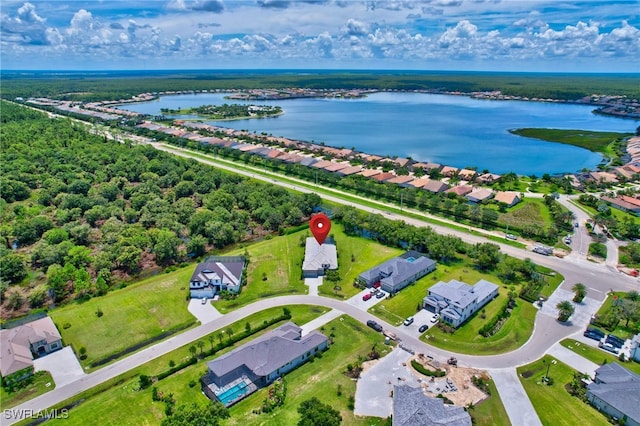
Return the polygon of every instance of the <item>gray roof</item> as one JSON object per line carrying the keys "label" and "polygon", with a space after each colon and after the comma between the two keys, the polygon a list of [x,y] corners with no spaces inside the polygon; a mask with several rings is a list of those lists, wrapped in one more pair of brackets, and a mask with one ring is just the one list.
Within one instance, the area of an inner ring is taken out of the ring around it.
{"label": "gray roof", "polygon": [[[423,270],[431,268],[437,263],[435,261],[415,251],[410,251],[404,255],[389,260],[361,273],[359,277],[369,282],[381,278],[381,282],[394,286],[399,283]],[[407,260],[406,257],[412,257],[415,259],[412,262]],[[409,254],[412,256],[405,256]]]}
{"label": "gray roof", "polygon": [[499,287],[495,284],[482,279],[473,286],[467,284],[456,280],[452,280],[447,283],[440,281],[429,289],[429,295],[437,295],[449,301],[450,307],[462,310],[477,300],[483,300]]}
{"label": "gray roof", "polygon": [[207,282],[211,279],[217,277],[221,279],[223,283],[234,286],[240,283],[244,266],[244,259],[240,257],[229,257],[229,260],[224,260],[224,258],[218,258],[218,261],[207,262],[199,263],[191,277],[190,282]]}
{"label": "gray roof", "polygon": [[592,394],[635,421],[640,423],[640,376],[623,367],[617,363],[608,363],[596,370],[596,381],[587,386],[588,393]]}
{"label": "gray roof", "polygon": [[291,322],[287,323],[271,331],[212,361],[207,364],[210,371],[219,377],[244,366],[259,376],[265,376],[275,371],[305,353],[312,350],[327,341],[327,337],[315,330],[301,338],[302,329]]}
{"label": "gray roof", "polygon": [[398,386],[395,384],[393,392],[393,413],[392,422],[393,426],[436,426],[440,425],[457,426],[472,426],[470,415],[461,407],[445,405],[443,399],[427,397],[420,388],[414,388],[407,385]]}
{"label": "gray roof", "polygon": [[327,240],[321,245],[312,236],[306,239],[305,257],[302,268],[305,271],[310,270],[315,271],[323,269],[323,265],[329,265],[329,269],[337,269],[338,267],[337,251],[336,246]]}

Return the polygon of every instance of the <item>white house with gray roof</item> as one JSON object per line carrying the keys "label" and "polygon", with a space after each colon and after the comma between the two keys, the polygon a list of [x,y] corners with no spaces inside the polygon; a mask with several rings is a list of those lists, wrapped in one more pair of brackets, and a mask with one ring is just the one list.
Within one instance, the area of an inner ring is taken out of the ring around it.
{"label": "white house with gray roof", "polygon": [[245,266],[245,258],[242,256],[235,256],[217,257],[213,256],[206,259],[206,261],[197,265],[189,284],[191,298],[212,298],[219,292],[224,290],[235,293],[239,292],[242,283],[243,273]]}
{"label": "white house with gray roof", "polygon": [[393,407],[392,426],[472,426],[471,416],[461,407],[444,404],[443,398],[434,398],[426,396],[423,392],[421,388],[416,388],[406,385],[394,385],[393,394]]}
{"label": "white house with gray roof", "polygon": [[208,370],[201,380],[203,390],[208,397],[214,400],[219,400],[222,404],[229,406],[237,402],[260,388],[270,384],[278,378],[302,364],[319,352],[325,350],[328,346],[328,338],[318,331],[313,331],[302,337],[302,329],[291,322],[289,322],[273,330],[208,363]]}
{"label": "white house with gray roof", "polygon": [[325,275],[326,270],[336,270],[338,267],[337,249],[334,241],[329,236],[321,245],[312,237],[306,238],[305,255],[302,267],[304,278],[315,278]]}
{"label": "white house with gray roof", "polygon": [[409,251],[401,256],[391,259],[368,270],[360,274],[358,278],[365,286],[370,287],[379,282],[384,291],[394,294],[403,288],[431,272],[435,270],[436,266],[436,262],[420,253],[415,251]]}
{"label": "white house with gray roof", "polygon": [[440,320],[455,327],[460,325],[490,301],[498,296],[499,285],[481,279],[473,286],[467,284],[456,280],[452,280],[447,283],[440,281],[429,289],[427,295],[423,300],[423,307],[429,311],[440,314]]}
{"label": "white house with gray roof", "polygon": [[640,376],[615,362],[606,364],[596,370],[594,381],[587,386],[587,391],[586,396],[589,401],[596,409],[620,420],[624,420],[626,425],[631,426],[640,426]]}

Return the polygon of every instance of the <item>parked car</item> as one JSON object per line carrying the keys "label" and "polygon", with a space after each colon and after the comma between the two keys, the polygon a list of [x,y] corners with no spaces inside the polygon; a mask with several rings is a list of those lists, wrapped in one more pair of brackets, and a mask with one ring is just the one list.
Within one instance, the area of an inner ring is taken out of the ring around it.
{"label": "parked car", "polygon": [[506,234],[505,238],[509,240],[517,240],[517,236],[516,236],[513,234]]}
{"label": "parked car", "polygon": [[371,299],[372,295],[371,293],[367,293],[363,295],[362,300],[365,301],[369,301],[367,300]]}
{"label": "parked car", "polygon": [[435,315],[434,313],[431,319],[431,323],[435,323],[440,319],[439,314],[436,313]]}
{"label": "parked car", "polygon": [[428,328],[428,325],[426,324],[424,324],[419,327],[419,332],[421,333],[425,332]]}
{"label": "parked car", "polygon": [[385,297],[387,295],[384,292],[380,291],[376,294],[376,298],[380,299]]}
{"label": "parked car", "polygon": [[618,349],[616,347],[609,343],[604,343],[600,342],[598,346],[603,349],[612,353],[616,354],[618,353]]}
{"label": "parked car", "polygon": [[609,343],[616,347],[622,348],[620,347],[624,346],[625,341],[617,336],[610,334],[609,334],[605,340],[606,343]]}
{"label": "parked car", "polygon": [[201,302],[202,305],[205,305],[207,303],[207,299],[205,298],[203,298]]}
{"label": "parked car", "polygon": [[600,341],[601,340],[605,337],[605,334],[601,331],[596,329],[588,328],[587,329],[583,334],[586,337],[596,340]]}
{"label": "parked car", "polygon": [[407,326],[411,325],[414,321],[414,319],[411,315],[411,317],[406,318],[403,324],[406,326]]}
{"label": "parked car", "polygon": [[381,287],[381,283],[378,281],[379,282],[374,283],[372,287],[377,289]]}
{"label": "parked car", "polygon": [[380,332],[383,330],[382,326],[375,321],[371,320],[368,320],[367,322],[367,326],[371,327],[373,329],[378,332]]}

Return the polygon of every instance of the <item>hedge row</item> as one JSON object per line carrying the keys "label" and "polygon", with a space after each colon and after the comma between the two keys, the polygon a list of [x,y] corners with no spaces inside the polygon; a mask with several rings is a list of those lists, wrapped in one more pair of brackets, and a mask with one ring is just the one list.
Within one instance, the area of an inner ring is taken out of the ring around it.
{"label": "hedge row", "polygon": [[446,371],[438,369],[439,370],[434,371],[427,369],[421,364],[415,360],[412,360],[411,363],[412,367],[417,371],[424,375],[429,376],[438,377],[442,377],[446,375]]}
{"label": "hedge row", "polygon": [[511,301],[512,300],[508,299],[498,313],[488,322],[479,330],[479,334],[485,337],[491,336],[496,333],[499,329],[495,330],[497,325],[504,319],[508,318],[511,314],[510,305]]}

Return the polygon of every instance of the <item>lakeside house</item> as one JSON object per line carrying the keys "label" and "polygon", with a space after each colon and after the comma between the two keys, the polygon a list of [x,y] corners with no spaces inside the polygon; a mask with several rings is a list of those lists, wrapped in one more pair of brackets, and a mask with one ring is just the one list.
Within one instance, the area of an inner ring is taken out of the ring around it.
{"label": "lakeside house", "polygon": [[210,399],[219,401],[224,405],[229,407],[261,388],[267,386],[285,374],[293,370],[310,359],[318,353],[328,348],[328,338],[318,331],[312,331],[303,337],[301,328],[290,321],[281,326],[207,363],[207,372],[201,379],[202,390]]}
{"label": "lakeside house", "polygon": [[242,256],[211,256],[203,262],[198,264],[190,280],[189,288],[191,298],[212,298],[221,291],[228,291],[236,294],[240,289],[242,285],[243,273],[246,263],[246,259]]}
{"label": "lakeside house", "polygon": [[457,174],[459,169],[455,167],[449,166],[444,166],[440,171],[441,174],[446,177],[453,177]]}
{"label": "lakeside house", "polygon": [[436,262],[420,253],[413,251],[409,251],[399,257],[393,258],[362,273],[358,276],[358,280],[367,287],[371,287],[380,282],[382,290],[394,295],[400,290],[436,269]]}
{"label": "lakeside house", "polygon": [[521,201],[519,193],[511,191],[500,191],[495,194],[494,200],[498,203],[505,203],[509,208],[512,207]]}
{"label": "lakeside house", "polygon": [[457,176],[461,179],[463,179],[467,181],[471,181],[472,180],[476,177],[477,173],[475,170],[467,169],[462,169],[458,172]]}
{"label": "lakeside house", "polygon": [[18,374],[17,381],[33,375],[33,360],[63,348],[61,335],[50,317],[47,316],[12,328],[0,330],[0,374],[4,379],[13,374]]}
{"label": "lakeside house", "polygon": [[587,386],[586,398],[597,409],[605,413],[609,416],[622,420],[627,426],[640,426],[640,375],[637,374],[625,368],[616,362],[606,364],[596,369],[594,381]]}
{"label": "lakeside house", "polygon": [[476,178],[477,183],[488,184],[493,184],[493,183],[498,181],[501,177],[501,175],[490,173],[485,173]]}
{"label": "lakeside house", "polygon": [[469,413],[462,407],[445,404],[443,398],[435,398],[426,396],[423,392],[421,388],[416,388],[406,385],[394,385],[393,390],[393,405],[392,426],[438,426],[442,425],[455,426],[471,426],[472,422]]}
{"label": "lakeside house", "polygon": [[335,243],[330,237],[325,240],[323,244],[318,244],[315,238],[311,237],[306,238],[305,251],[305,255],[302,267],[303,275],[306,278],[316,278],[322,276],[324,276],[327,270],[334,270],[338,269],[337,249]]}
{"label": "lakeside house", "polygon": [[447,283],[440,281],[430,288],[427,295],[423,300],[423,308],[431,312],[440,314],[440,320],[456,328],[460,325],[490,301],[497,297],[499,286],[481,278],[474,286],[456,280],[452,280]]}

